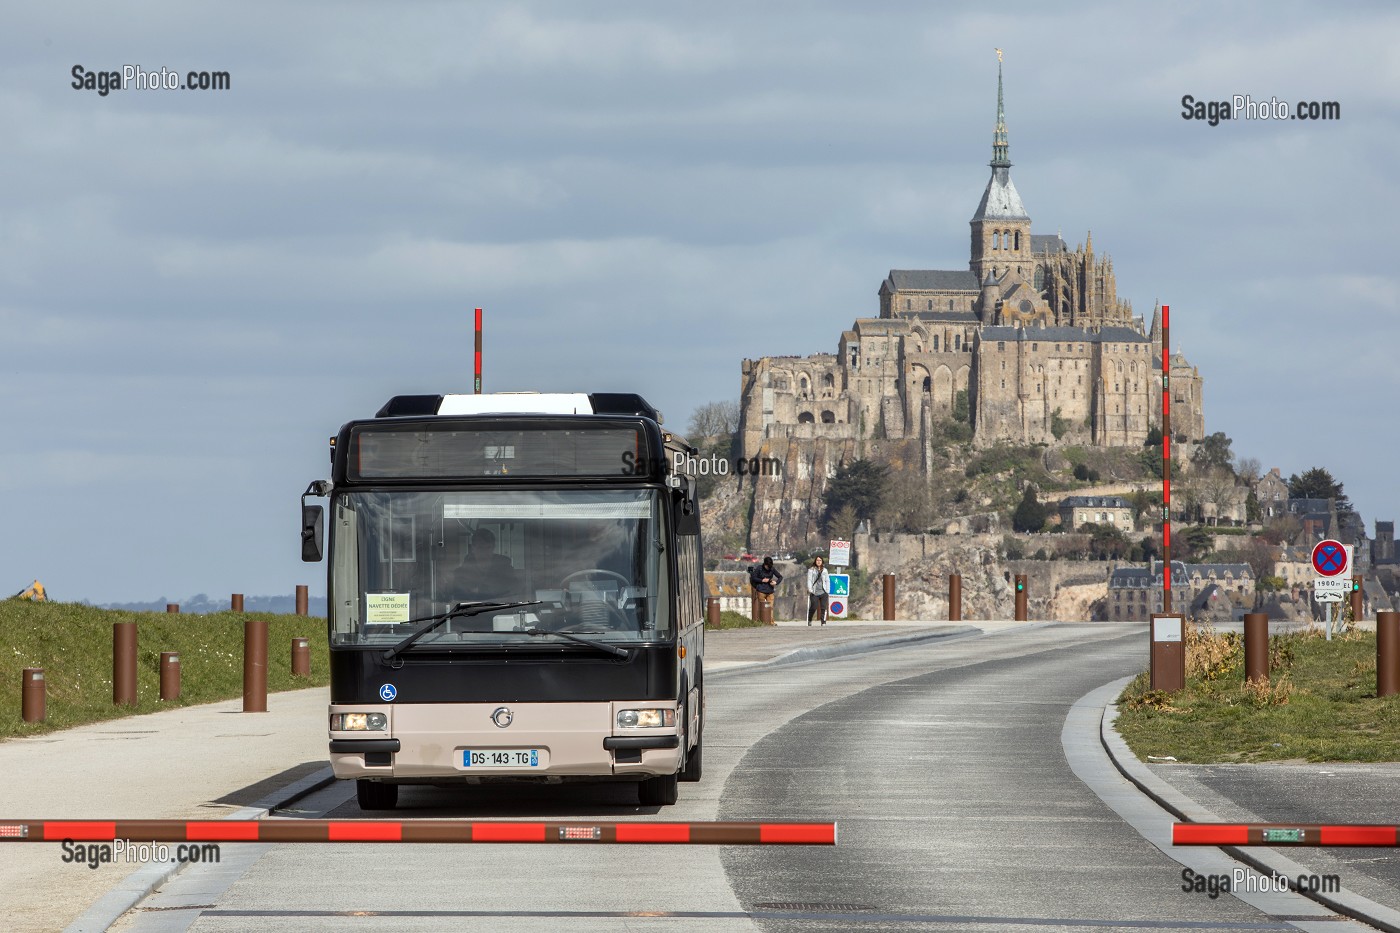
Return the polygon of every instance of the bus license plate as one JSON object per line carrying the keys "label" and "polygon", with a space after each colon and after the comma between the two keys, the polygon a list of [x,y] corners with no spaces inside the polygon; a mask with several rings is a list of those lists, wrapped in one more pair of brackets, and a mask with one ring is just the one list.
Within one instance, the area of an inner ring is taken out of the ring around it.
{"label": "bus license plate", "polygon": [[535,768],[543,765],[543,757],[539,749],[505,749],[471,750],[464,750],[463,766],[467,768]]}

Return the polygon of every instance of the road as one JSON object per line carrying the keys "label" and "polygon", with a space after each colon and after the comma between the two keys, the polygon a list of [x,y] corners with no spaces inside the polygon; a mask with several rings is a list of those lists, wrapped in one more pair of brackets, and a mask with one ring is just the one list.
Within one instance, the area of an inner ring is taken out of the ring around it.
{"label": "road", "polygon": [[[1142,669],[1143,631],[1084,625],[1059,625],[918,644],[825,662],[745,669],[710,677],[704,781],[682,787],[681,803],[668,809],[640,808],[627,787],[407,789],[400,799],[402,817],[448,818],[836,820],[841,834],[836,848],[634,846],[404,845],[227,846],[220,866],[189,868],[113,927],[124,931],[408,930],[525,931],[917,931],[1223,930],[1360,929],[1346,922],[1291,924],[1232,897],[1182,892],[1182,867],[1148,841],[1075,774],[1060,736],[1074,703],[1092,689]],[[349,785],[337,785],[302,800],[281,818],[359,818]]]}

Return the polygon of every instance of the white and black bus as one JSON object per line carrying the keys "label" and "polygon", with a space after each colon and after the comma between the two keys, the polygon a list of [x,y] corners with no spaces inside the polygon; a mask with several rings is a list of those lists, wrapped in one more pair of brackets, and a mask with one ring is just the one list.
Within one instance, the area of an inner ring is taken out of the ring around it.
{"label": "white and black bus", "polygon": [[659,414],[636,394],[524,394],[395,396],[371,419],[351,421],[332,440],[332,480],[314,482],[302,498],[303,560],[321,561],[325,514],[307,496],[329,497],[328,625],[330,661],[330,757],[336,777],[355,780],[362,810],[396,807],[399,785],[536,781],[632,781],[644,805],[673,804],[681,781],[700,780],[704,713],[702,561],[695,483],[684,471],[692,448],[662,427]]}

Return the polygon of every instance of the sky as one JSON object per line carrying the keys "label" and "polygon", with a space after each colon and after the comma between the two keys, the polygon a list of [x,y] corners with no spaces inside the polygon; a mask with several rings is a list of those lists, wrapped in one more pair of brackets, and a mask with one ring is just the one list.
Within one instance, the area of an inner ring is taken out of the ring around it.
{"label": "sky", "polygon": [[[108,602],[233,593],[325,592],[324,566],[299,562],[298,499],[310,480],[328,477],[327,437],[397,394],[471,391],[472,308],[485,308],[485,390],[637,391],[681,427],[699,404],[738,397],[742,358],[831,351],[855,318],[878,316],[877,288],[890,269],[966,268],[970,220],[987,180],[995,113],[997,48],[1003,49],[1012,175],[1037,231],[1111,254],[1120,295],[1149,318],[1155,301],[1171,305],[1172,341],[1204,375],[1207,431],[1228,433],[1236,453],[1288,474],[1328,467],[1366,520],[1400,518],[1395,474],[1400,292],[1395,230],[1400,214],[1400,12],[1391,5],[1007,3],[955,11],[930,3],[335,3],[222,5],[156,2],[11,5],[0,38],[0,474],[0,591],[41,579],[56,599]],[[1186,94],[1201,100],[1337,101],[1335,121],[1184,120]],[[127,64],[148,72],[228,71],[228,91],[74,89],[74,72],[121,71]]]}

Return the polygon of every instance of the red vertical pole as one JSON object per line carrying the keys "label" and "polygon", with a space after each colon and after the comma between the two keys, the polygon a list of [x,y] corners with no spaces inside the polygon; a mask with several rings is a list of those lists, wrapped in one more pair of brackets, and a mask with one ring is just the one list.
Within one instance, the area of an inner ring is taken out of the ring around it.
{"label": "red vertical pole", "polygon": [[475,308],[475,342],[474,365],[474,394],[482,394],[482,308]]}
{"label": "red vertical pole", "polygon": [[1163,506],[1163,554],[1164,558],[1163,613],[1170,613],[1172,609],[1171,588],[1170,491],[1171,472],[1170,449],[1171,439],[1169,374],[1170,370],[1169,331],[1169,306],[1163,304],[1162,309],[1162,418]]}

